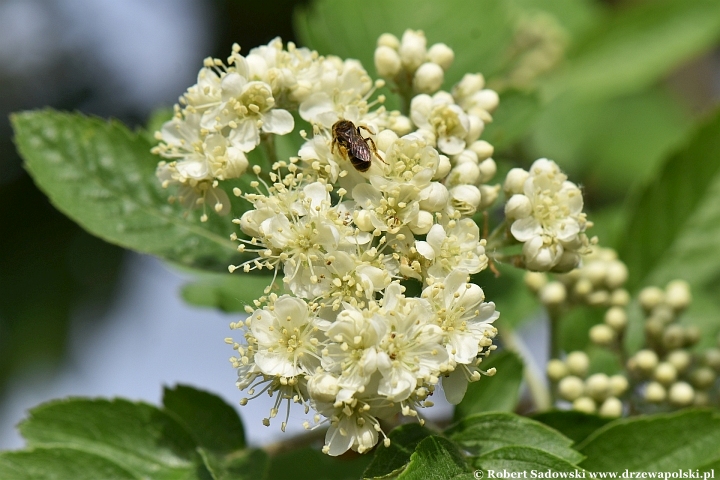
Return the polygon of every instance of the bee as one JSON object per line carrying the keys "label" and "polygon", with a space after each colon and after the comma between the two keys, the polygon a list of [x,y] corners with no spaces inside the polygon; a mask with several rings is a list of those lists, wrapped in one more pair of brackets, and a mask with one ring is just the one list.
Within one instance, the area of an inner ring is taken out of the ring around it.
{"label": "bee", "polygon": [[332,154],[337,146],[342,156],[350,160],[354,168],[360,172],[365,172],[370,168],[373,154],[384,163],[386,163],[379,154],[372,138],[364,138],[361,134],[361,129],[366,131],[372,133],[367,127],[361,126],[355,126],[350,120],[340,120],[332,125],[332,145],[331,150]]}

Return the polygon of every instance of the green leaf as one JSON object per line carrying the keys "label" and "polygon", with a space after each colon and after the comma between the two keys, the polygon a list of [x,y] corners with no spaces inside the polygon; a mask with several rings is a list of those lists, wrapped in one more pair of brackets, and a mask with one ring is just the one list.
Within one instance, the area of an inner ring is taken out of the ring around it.
{"label": "green leaf", "polygon": [[580,445],[579,450],[588,458],[580,464],[585,469],[595,471],[668,471],[679,469],[697,468],[712,461],[720,459],[720,415],[711,411],[687,410],[672,414],[660,414],[644,417],[617,420],[598,430]]}
{"label": "green leaf", "polygon": [[456,445],[447,439],[439,436],[430,436],[419,443],[415,451],[411,456],[410,462],[405,470],[397,476],[398,480],[432,480],[451,479],[458,475],[468,472],[469,468],[462,454]]}
{"label": "green leaf", "polygon": [[395,428],[389,435],[391,442],[389,447],[380,444],[376,449],[370,464],[363,474],[363,478],[371,479],[378,478],[383,478],[400,472],[406,467],[410,459],[418,444],[423,440],[431,436],[434,433],[416,423],[411,423]]}
{"label": "green leaf", "polygon": [[198,450],[208,470],[212,475],[213,480],[256,480],[266,478],[268,466],[268,455],[263,451],[259,449],[251,449],[241,450],[225,455],[218,455],[200,447]]}
{"label": "green leaf", "polygon": [[485,453],[492,450],[508,446],[525,446],[538,448],[565,460],[575,465],[585,457],[571,448],[573,441],[558,432],[539,422],[510,413],[484,413],[467,417],[450,427],[445,432],[446,436],[464,448],[474,452]]}
{"label": "green leaf", "polygon": [[[290,477],[294,480],[355,480],[361,477],[373,455],[355,454],[347,454],[337,457],[332,457],[321,452],[319,447],[307,447],[282,453],[272,457],[267,478],[271,480],[284,480]],[[299,464],[303,468],[298,468]]]}
{"label": "green leaf", "polygon": [[58,448],[79,450],[87,454],[96,455],[116,464],[139,478],[168,479],[188,479],[199,478],[196,474],[198,462],[193,439],[171,416],[151,405],[118,399],[110,401],[106,400],[73,399],[49,402],[31,410],[29,418],[23,421],[18,427],[30,448]]}
{"label": "green leaf", "polygon": [[652,84],[673,69],[689,59],[711,48],[720,37],[720,3],[713,0],[698,0],[690,2],[678,0],[658,0],[637,4],[611,17],[609,22],[601,25],[568,55],[567,68],[549,81],[546,90],[552,96],[565,91],[576,91],[588,96],[609,97],[639,90]]}
{"label": "green leaf", "polygon": [[556,99],[541,110],[531,135],[533,157],[550,157],[572,176],[582,174],[585,194],[597,203],[601,201],[614,201],[623,196],[634,183],[648,180],[668,154],[679,146],[690,135],[693,124],[682,106],[671,93],[660,87],[611,99],[582,98],[578,92],[571,92]]}
{"label": "green leaf", "polygon": [[181,295],[185,301],[193,305],[217,308],[226,312],[237,312],[244,311],[244,305],[252,305],[252,301],[258,298],[264,294],[264,290],[272,281],[272,276],[247,273],[238,270],[232,274],[226,273],[197,273],[196,278],[191,282],[182,287]]}
{"label": "green leaf", "polygon": [[610,422],[610,420],[597,416],[573,410],[565,411],[554,410],[554,411],[545,412],[534,415],[532,418],[549,426],[558,431],[575,442],[576,444],[581,442],[598,429]]}
{"label": "green leaf", "polygon": [[540,110],[539,100],[535,94],[512,91],[502,92],[500,99],[500,106],[493,115],[493,122],[487,125],[483,134],[483,138],[492,144],[496,150],[501,151],[511,146],[525,135],[533,125]]}
{"label": "green leaf", "polygon": [[229,235],[234,230],[229,217],[211,216],[206,224],[184,216],[185,210],[179,205],[171,205],[167,203],[168,192],[161,187],[154,174],[159,158],[149,152],[152,145],[144,136],[131,133],[121,123],[48,110],[13,114],[11,118],[15,132],[15,140],[28,170],[39,187],[48,195],[55,206],[87,230],[109,242],[144,253],[149,253],[180,264],[202,268],[224,270],[238,255]]}
{"label": "green leaf", "polygon": [[30,451],[0,452],[0,478],[7,480],[132,480],[138,480],[138,476],[122,468],[111,461],[100,456],[68,448],[37,448]]}
{"label": "green leaf", "polygon": [[644,188],[637,198],[619,248],[620,255],[629,268],[630,276],[628,283],[630,289],[638,288],[657,267],[661,266],[661,271],[654,273],[649,280],[656,282],[673,278],[693,278],[697,283],[706,280],[720,269],[720,255],[715,255],[720,237],[720,174],[720,114],[717,114],[701,128],[687,146],[667,160],[659,177]]}
{"label": "green leaf", "polygon": [[169,412],[192,436],[196,445],[217,454],[227,454],[245,447],[245,440],[243,424],[236,410],[222,399],[216,395],[187,386],[177,385],[173,388],[165,387],[163,393],[163,403],[165,411]]}
{"label": "green leaf", "polygon": [[[475,459],[474,464],[476,467],[485,471],[492,470],[492,471],[525,472],[536,470],[559,472],[582,472],[582,469],[566,461],[543,450],[535,448],[523,446],[509,446],[494,450]],[[484,476],[489,479],[489,474]],[[583,478],[581,473],[579,478]]]}
{"label": "green leaf", "polygon": [[470,4],[467,0],[448,0],[440,2],[431,0],[366,0],[362,2],[343,2],[332,0],[315,0],[309,8],[297,8],[295,18],[295,29],[303,45],[317,50],[322,54],[334,54],[342,57],[359,59],[370,73],[374,71],[373,55],[378,35],[388,32],[400,37],[407,28],[425,31],[429,46],[441,41],[455,50],[455,60],[452,67],[446,74],[446,85],[450,85],[460,79],[467,72],[483,72],[486,76],[496,73],[504,66],[506,51],[514,36],[514,22],[518,11],[508,2],[484,1]]}
{"label": "green leaf", "polygon": [[484,371],[494,367],[498,370],[496,375],[492,377],[483,377],[477,382],[470,383],[465,397],[455,408],[454,419],[459,420],[472,414],[490,411],[513,411],[517,402],[523,374],[523,367],[522,360],[514,353],[507,351],[491,354],[480,366]]}

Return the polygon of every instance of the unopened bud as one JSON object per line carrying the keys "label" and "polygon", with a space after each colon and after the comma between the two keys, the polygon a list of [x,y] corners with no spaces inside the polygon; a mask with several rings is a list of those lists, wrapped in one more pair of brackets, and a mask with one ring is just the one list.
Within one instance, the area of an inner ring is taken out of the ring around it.
{"label": "unopened bud", "polygon": [[612,344],[615,340],[616,336],[616,332],[609,326],[605,324],[598,324],[591,327],[589,333],[589,337],[592,342],[597,345],[602,346],[608,346]]}
{"label": "unopened bud", "polygon": [[554,307],[563,303],[567,296],[566,288],[563,284],[557,281],[554,281],[549,283],[540,289],[539,296],[541,303],[548,307]]}
{"label": "unopened bud", "polygon": [[677,371],[673,365],[668,362],[660,362],[656,367],[654,373],[654,377],[657,381],[666,386],[671,384],[675,382],[677,378]]}
{"label": "unopened bud", "polygon": [[685,330],[682,326],[675,324],[668,326],[665,330],[662,337],[662,342],[664,347],[668,350],[673,350],[685,346]]}
{"label": "unopened bud", "polygon": [[559,381],[558,388],[558,393],[560,397],[568,401],[573,401],[581,396],[584,391],[584,382],[578,376],[566,376]]}
{"label": "unopened bud", "polygon": [[421,93],[431,94],[440,89],[444,80],[444,71],[437,63],[428,62],[419,66],[413,78],[413,87],[416,92]]}
{"label": "unopened bud", "polygon": [[495,175],[497,171],[497,166],[495,161],[491,158],[486,158],[479,163],[480,177],[479,181],[482,183],[486,183],[492,180]]}
{"label": "unopened bud", "polygon": [[520,168],[513,168],[507,173],[503,188],[504,192],[509,196],[515,194],[522,194],[524,190],[524,185],[529,176],[530,173]]}
{"label": "unopened bud", "polygon": [[618,306],[622,307],[627,306],[630,302],[630,295],[628,291],[624,289],[617,289],[611,292],[610,304],[614,306]]}
{"label": "unopened bud", "polygon": [[524,281],[527,287],[531,289],[533,292],[537,292],[544,286],[548,283],[548,279],[546,274],[538,272],[526,272],[524,276]]}
{"label": "unopened bud", "polygon": [[682,373],[689,367],[692,361],[692,358],[688,351],[682,350],[676,350],[671,352],[667,356],[666,361],[675,367],[677,372]]}
{"label": "unopened bud", "polygon": [[493,205],[499,196],[500,188],[500,184],[492,185],[483,184],[478,187],[480,191],[481,195],[481,202],[479,208],[482,210],[486,209]]}
{"label": "unopened bud", "polygon": [[561,360],[555,359],[551,359],[548,363],[546,368],[546,372],[549,379],[554,382],[559,382],[563,378],[568,375],[568,371],[566,365]]}
{"label": "unopened bud", "polygon": [[680,311],[686,309],[689,305],[692,299],[690,289],[690,285],[685,280],[675,280],[668,283],[665,290],[665,302],[676,311]]}
{"label": "unopened bud", "polygon": [[436,173],[433,177],[433,180],[438,180],[442,179],[446,177],[450,171],[452,167],[449,157],[441,154],[439,157],[439,161]]}
{"label": "unopened bud", "polygon": [[645,400],[651,403],[659,403],[664,401],[666,397],[667,393],[664,387],[659,383],[654,381],[647,384],[644,392],[644,396]]}
{"label": "unopened bud", "polygon": [[489,89],[484,89],[473,95],[473,100],[476,105],[491,113],[496,109],[499,104],[499,97],[496,91]]}
{"label": "unopened bud", "polygon": [[509,221],[530,216],[532,212],[532,204],[530,200],[527,196],[520,194],[514,194],[507,202],[505,206],[505,214]]}
{"label": "unopened bud", "polygon": [[709,366],[719,372],[720,372],[720,350],[715,348],[707,350],[704,354],[704,362]]}
{"label": "unopened bud", "polygon": [[692,383],[696,388],[704,390],[708,388],[713,385],[717,377],[716,373],[712,368],[708,367],[701,367],[692,372],[691,379]]}
{"label": "unopened bud", "polygon": [[377,46],[385,46],[396,50],[400,47],[400,42],[398,38],[394,35],[389,33],[384,33],[380,35],[377,41]]}
{"label": "unopened bud", "polygon": [[[477,154],[473,150],[469,149],[465,149],[464,151],[459,154],[454,156],[453,158],[455,165],[457,165],[468,162],[477,165],[479,164],[479,160]],[[474,183],[472,182],[462,182],[465,183]]]}
{"label": "unopened bud", "polygon": [[611,394],[616,397],[623,395],[629,386],[629,382],[625,376],[618,374],[610,377],[609,381]]}
{"label": "unopened bud", "polygon": [[437,212],[443,210],[447,207],[449,199],[449,192],[446,186],[438,182],[431,182],[427,187],[420,192],[419,196],[420,200],[419,205],[420,208],[429,212]]}
{"label": "unopened bud", "polygon": [[387,78],[393,78],[400,72],[401,66],[400,56],[397,51],[387,46],[378,46],[374,53],[374,62],[376,70],[379,76]]}
{"label": "unopened bud", "polygon": [[448,71],[454,60],[454,51],[444,43],[436,43],[431,46],[427,54],[427,58],[432,62],[439,65],[443,70]]}
{"label": "unopened bud", "polygon": [[618,418],[622,415],[623,409],[623,404],[618,398],[614,397],[610,397],[605,400],[602,404],[598,412],[600,416],[608,418]]}
{"label": "unopened bud", "polygon": [[660,288],[652,286],[653,287],[647,287],[641,290],[638,297],[640,304],[644,310],[648,312],[664,301],[665,294]]}
{"label": "unopened bud", "polygon": [[429,212],[424,210],[419,210],[417,217],[415,217],[414,221],[409,222],[408,226],[412,232],[417,235],[423,235],[427,234],[430,230],[434,223],[434,219],[433,214]]}
{"label": "unopened bud", "polygon": [[637,366],[640,370],[648,373],[654,370],[658,363],[658,358],[657,354],[653,351],[648,349],[644,349],[637,352],[634,356],[635,361]]}
{"label": "unopened bud", "polygon": [[582,377],[586,375],[589,367],[589,358],[585,352],[579,351],[576,351],[569,353],[566,359],[566,364],[571,374],[576,375]]}
{"label": "unopened bud", "polygon": [[427,52],[426,47],[427,42],[423,31],[414,31],[409,29],[404,32],[398,49],[402,64],[408,72],[414,72],[425,60]]}
{"label": "unopened bud", "polygon": [[618,260],[607,262],[606,276],[605,281],[608,287],[613,290],[622,286],[627,281],[628,275],[628,270],[625,264]]}
{"label": "unopened bud", "polygon": [[611,307],[605,314],[604,318],[604,322],[614,330],[617,332],[622,332],[625,328],[627,324],[628,320],[626,311],[620,307]]}
{"label": "unopened bud", "polygon": [[597,407],[595,403],[591,398],[587,397],[580,397],[573,402],[573,409],[577,411],[589,414],[595,414]]}
{"label": "unopened bud", "polygon": [[609,377],[603,373],[598,373],[592,375],[585,380],[585,388],[586,394],[593,398],[595,400],[600,402],[607,398],[610,394],[610,384]]}
{"label": "unopened bud", "polygon": [[478,140],[470,144],[469,148],[477,154],[479,161],[492,157],[494,152],[494,148],[491,144],[484,140]]}
{"label": "unopened bud", "polygon": [[677,382],[671,386],[667,397],[671,403],[676,406],[687,406],[693,403],[695,392],[691,385],[685,382]]}

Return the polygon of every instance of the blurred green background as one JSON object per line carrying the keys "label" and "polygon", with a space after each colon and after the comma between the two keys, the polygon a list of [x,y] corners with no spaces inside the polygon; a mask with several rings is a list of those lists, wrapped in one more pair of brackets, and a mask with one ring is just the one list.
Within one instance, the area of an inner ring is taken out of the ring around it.
{"label": "blurred green background", "polygon": [[[55,210],[22,169],[11,139],[7,113],[46,106],[118,118],[135,128],[144,125],[154,109],[170,105],[194,79],[203,56],[225,57],[235,41],[246,51],[277,36],[320,51],[360,59],[372,75],[375,40],[381,32],[400,34],[407,28],[424,29],[429,43],[444,42],[456,51],[455,63],[446,76],[446,89],[468,72],[481,72],[501,96],[500,106],[482,138],[495,144],[500,176],[514,166],[526,167],[538,157],[554,159],[585,192],[586,206],[602,245],[616,247],[631,269],[631,289],[680,277],[692,282],[696,301],[686,321],[699,323],[709,344],[720,325],[720,153],[717,109],[720,99],[720,3],[715,0],[602,1],[598,0],[448,0],[444,1],[372,0],[353,2],[335,0],[258,2],[221,0],[126,2],[113,8],[100,1],[3,1],[0,9],[0,61],[0,110],[0,225],[0,403],[6,395],[7,382],[39,369],[59,369],[66,357],[71,320],[79,315],[87,321],[102,322],[122,267],[123,252],[87,234]],[[503,312],[503,321],[514,326],[537,313],[517,274],[509,271],[497,282],[487,277],[482,285]],[[579,315],[563,332],[566,348],[581,348],[594,317]],[[215,293],[212,300],[197,297],[194,302],[233,310]]]}

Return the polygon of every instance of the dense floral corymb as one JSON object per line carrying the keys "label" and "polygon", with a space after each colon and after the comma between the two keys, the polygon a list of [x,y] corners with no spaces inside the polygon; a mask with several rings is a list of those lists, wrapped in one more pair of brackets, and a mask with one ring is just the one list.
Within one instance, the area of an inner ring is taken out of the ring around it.
{"label": "dense floral corymb", "polygon": [[[471,277],[487,268],[499,243],[490,245],[473,217],[494,206],[501,186],[491,183],[496,172],[492,145],[480,138],[498,103],[498,95],[487,87],[481,74],[468,74],[448,92],[439,89],[455,55],[444,43],[428,46],[423,32],[407,30],[401,40],[387,33],[380,37],[375,56],[376,69],[383,78],[374,82],[360,62],[327,56],[275,40],[242,56],[236,46],[227,61],[209,59],[176,108],[174,118],[156,135],[161,142],[155,151],[166,159],[157,168],[164,187],[178,189],[177,197],[189,207],[211,204],[219,215],[232,209],[223,183],[246,173],[249,153],[260,147],[268,163],[254,166],[245,190],[232,189],[250,207],[233,220],[241,230],[232,236],[247,259],[229,271],[267,270],[273,274],[271,287],[247,309],[248,317],[231,325],[242,333],[242,341],[229,340],[238,354],[231,359],[238,372],[238,387],[249,394],[241,403],[265,393],[276,398],[265,425],[285,406],[284,430],[292,402],[316,411],[313,427],[328,423],[325,452],[336,456],[350,449],[367,452],[385,435],[378,421],[398,415],[419,416],[420,407],[428,407],[440,384],[448,401],[459,403],[469,383],[496,372],[482,370],[482,360],[493,351],[498,312]],[[531,205],[517,215],[511,231],[530,244],[539,235],[544,245],[530,248],[528,267],[552,254],[553,266],[570,264],[569,253],[583,253],[576,239],[586,228],[579,189],[572,190],[540,161],[532,169],[522,193]],[[275,136],[296,134],[302,143],[295,156],[275,158]],[[386,84],[402,96],[404,111],[388,111],[375,91]],[[351,124],[353,148],[341,148],[333,126],[341,120]],[[372,158],[358,170],[350,157],[360,150]],[[542,213],[554,201],[564,216]],[[547,246],[547,237],[561,243]]]}

